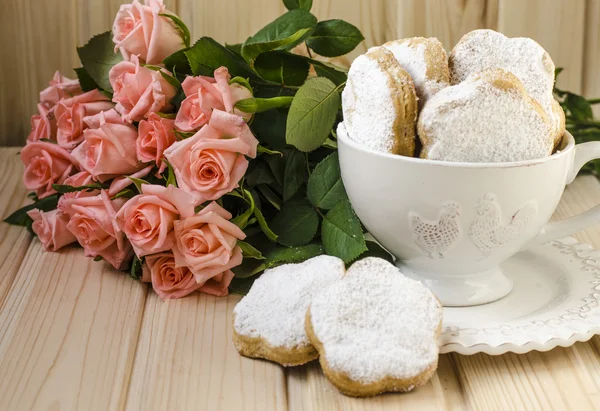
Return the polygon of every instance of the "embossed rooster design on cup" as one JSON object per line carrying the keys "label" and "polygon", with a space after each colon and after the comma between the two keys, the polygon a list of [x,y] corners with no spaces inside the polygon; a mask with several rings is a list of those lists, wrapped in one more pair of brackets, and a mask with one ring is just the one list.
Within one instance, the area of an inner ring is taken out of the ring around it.
{"label": "embossed rooster design on cup", "polygon": [[437,221],[431,221],[425,219],[415,212],[411,212],[409,217],[410,221],[410,225],[415,243],[432,258],[443,258],[445,253],[458,241],[461,235],[461,231],[458,219],[460,215],[460,206],[454,202],[448,202],[443,204]]}

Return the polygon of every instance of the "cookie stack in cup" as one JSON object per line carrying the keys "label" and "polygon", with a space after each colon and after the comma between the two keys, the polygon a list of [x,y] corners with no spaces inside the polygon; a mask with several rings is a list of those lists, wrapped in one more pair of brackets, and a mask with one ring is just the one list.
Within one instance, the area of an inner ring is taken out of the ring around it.
{"label": "cookie stack in cup", "polygon": [[475,30],[465,35],[454,48],[448,57],[440,42],[434,38],[416,38],[394,41],[371,49],[352,63],[342,97],[344,120],[339,127],[344,127],[351,140],[371,150],[426,159],[459,162],[509,162],[536,159],[550,155],[559,144],[565,129],[564,112],[552,94],[555,77],[555,66],[547,52],[533,40],[526,38],[509,38],[492,30]]}

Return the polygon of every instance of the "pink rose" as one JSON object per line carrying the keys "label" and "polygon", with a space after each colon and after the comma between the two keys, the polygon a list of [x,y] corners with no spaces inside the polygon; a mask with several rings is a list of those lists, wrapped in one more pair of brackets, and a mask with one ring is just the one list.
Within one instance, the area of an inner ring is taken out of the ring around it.
{"label": "pink rose", "polygon": [[113,106],[109,98],[98,90],[93,90],[73,97],[60,100],[56,106],[54,111],[54,115],[57,125],[57,141],[58,145],[68,150],[72,150],[76,146],[83,141],[83,130],[87,127],[83,118],[95,115],[102,111],[110,110]]}
{"label": "pink rose", "polygon": [[39,114],[33,115],[31,118],[31,131],[27,138],[27,143],[37,142],[41,139],[56,140],[56,126],[55,121],[51,120],[52,116],[49,112],[49,110],[44,104],[37,104]]}
{"label": "pink rose", "polygon": [[34,142],[26,145],[21,151],[20,155],[25,168],[23,179],[25,187],[31,190],[35,190],[38,197],[43,198],[57,192],[52,188],[52,184],[61,184],[72,174],[77,171],[78,161],[64,149],[55,144],[46,142]]}
{"label": "pink rose", "polygon": [[133,183],[132,178],[142,179],[146,177],[149,173],[152,170],[153,166],[149,165],[137,172],[127,176],[122,176],[114,178],[110,184],[108,191],[109,196],[112,197],[116,195],[121,191],[125,189]]}
{"label": "pink rose", "polygon": [[255,158],[258,142],[242,118],[216,109],[212,114],[209,124],[200,129],[195,135],[189,138],[175,143],[163,153],[173,167],[179,187],[193,195],[198,204],[210,200],[215,200],[237,187],[239,181],[247,170],[248,162],[245,156]]}
{"label": "pink rose", "polygon": [[220,297],[227,296],[229,292],[228,288],[235,274],[230,270],[225,270],[225,271],[213,277],[205,282],[198,290],[199,292],[216,296]]}
{"label": "pink rose", "polygon": [[[117,103],[115,109],[122,114],[124,120],[128,122],[139,121],[144,118],[148,118],[151,113],[167,110],[171,107],[170,102],[176,93],[176,89],[165,80],[160,72],[141,66],[137,56],[132,55],[130,61],[123,61],[112,67],[109,74],[109,79],[113,89],[113,102]],[[161,70],[170,75],[169,71]]]}
{"label": "pink rose", "polygon": [[[94,183],[91,175],[86,171],[81,171],[77,173],[70,176],[62,182],[63,185],[68,185],[74,187],[78,187]],[[64,211],[64,204],[67,200],[82,197],[89,197],[98,195],[100,192],[99,188],[98,190],[89,190],[77,191],[63,194],[59,199],[57,208],[62,211]]]}
{"label": "pink rose", "polygon": [[174,14],[166,10],[162,0],[146,0],[143,6],[138,0],[134,0],[131,4],[122,5],[118,12],[113,25],[113,41],[115,45],[115,53],[118,49],[127,61],[131,55],[137,55],[148,64],[159,64],[166,57],[185,47],[183,39],[179,30],[174,24],[171,19],[159,14]]}
{"label": "pink rose", "polygon": [[37,209],[32,209],[26,213],[34,220],[32,227],[33,231],[37,235],[45,249],[51,251],[56,251],[61,248],[76,241],[75,236],[67,229],[68,217],[60,211],[56,209],[48,212],[44,212]]}
{"label": "pink rose", "polygon": [[163,156],[164,151],[176,141],[174,126],[174,120],[170,119],[162,118],[155,113],[151,113],[147,120],[142,120],[138,126],[138,137],[136,141],[136,150],[138,160],[144,162],[154,162],[158,166],[161,173],[166,167],[166,163]]}
{"label": "pink rose", "polygon": [[212,202],[194,216],[182,219],[174,222],[174,231],[177,246],[172,250],[178,267],[186,266],[190,268],[195,276],[197,283],[204,285],[207,281],[242,263],[242,251],[236,244],[238,239],[244,239],[245,235],[243,231],[230,221],[232,215],[216,203]]}
{"label": "pink rose", "polygon": [[102,191],[100,195],[92,197],[80,197],[67,200],[64,204],[65,213],[69,216],[68,229],[75,237],[84,250],[86,256],[91,257],[101,256],[117,269],[122,269],[127,265],[132,255],[132,249],[124,234],[120,229],[116,220],[117,211],[125,204],[126,200],[121,198],[111,201],[106,191]]}
{"label": "pink rose", "polygon": [[61,99],[69,98],[82,93],[82,91],[78,80],[73,80],[61,75],[59,71],[56,71],[52,79],[49,83],[49,87],[41,91],[39,96],[41,104],[45,105],[49,109],[53,108]]}
{"label": "pink rose", "polygon": [[116,111],[101,112],[91,117],[87,117],[83,120],[89,128],[85,129],[83,133],[84,141],[72,151],[72,156],[80,162],[82,168],[90,173],[95,180],[103,182],[117,176],[132,174],[144,168],[144,164],[138,162],[136,152],[137,129],[133,126],[124,122]]}
{"label": "pink rose", "polygon": [[242,116],[247,120],[251,119],[251,114],[241,112],[240,110],[234,108],[236,103],[240,100],[252,97],[252,93],[245,87],[236,83],[229,85],[230,76],[226,67],[221,67],[214,72],[214,78],[201,76],[197,77],[187,77],[182,84],[186,99],[182,102],[181,107],[176,116],[175,125],[179,130],[186,131],[193,131],[207,124],[214,109],[225,111]]}
{"label": "pink rose", "polygon": [[160,298],[164,300],[181,298],[199,289],[200,285],[196,281],[194,276],[187,267],[176,267],[175,260],[171,252],[164,252],[146,257],[145,264],[143,267],[143,272],[142,281],[147,282],[151,282],[153,288]]}
{"label": "pink rose", "polygon": [[134,250],[138,257],[170,250],[175,244],[173,231],[174,221],[180,218],[186,218],[194,215],[194,203],[192,198],[185,192],[173,186],[167,187],[143,184],[142,189],[142,194],[132,198],[122,207],[117,215],[117,220],[120,227],[132,244]]}

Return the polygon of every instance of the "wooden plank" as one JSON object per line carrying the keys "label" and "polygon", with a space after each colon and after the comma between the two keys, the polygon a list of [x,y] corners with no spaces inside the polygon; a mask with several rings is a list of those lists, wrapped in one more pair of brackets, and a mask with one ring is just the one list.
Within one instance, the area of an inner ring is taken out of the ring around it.
{"label": "wooden plank", "polygon": [[529,37],[540,43],[550,55],[557,67],[562,67],[566,70],[560,75],[557,84],[561,87],[576,93],[580,93],[582,89],[582,74],[585,14],[585,0],[554,0],[550,3],[544,0],[499,0],[498,19],[498,30],[510,37]]}
{"label": "wooden plank", "polygon": [[0,410],[104,410],[123,409],[146,295],[146,287],[123,273],[117,272],[106,264],[84,257],[82,249],[72,247],[57,253],[44,253],[38,240],[32,243],[14,282],[0,309]]}
{"label": "wooden plank", "polygon": [[281,0],[230,1],[214,0],[177,0],[177,13],[189,27],[193,41],[202,36],[212,37],[219,42],[232,44],[242,42],[261,28],[285,12],[286,10]]}
{"label": "wooden plank", "polygon": [[126,410],[216,410],[287,410],[284,372],[279,366],[265,361],[252,360],[239,356],[232,344],[232,310],[241,297],[232,295],[226,298],[218,298],[199,294],[179,300],[163,302],[154,294],[149,294],[146,305],[127,402]]}
{"label": "wooden plank", "polygon": [[[586,97],[593,98],[600,98],[600,76],[597,74],[600,73],[600,0],[587,0],[586,7],[586,17],[584,43],[583,78],[583,93]],[[600,117],[600,104],[594,105],[594,112],[596,117]]]}
{"label": "wooden plank", "polygon": [[428,37],[437,37],[449,52],[464,34],[475,29],[486,28],[497,29],[497,0],[454,1],[438,0],[405,0],[386,3],[388,20],[386,36],[388,40],[402,38],[419,36]]}
{"label": "wooden plank", "polygon": [[[12,283],[31,241],[31,236],[25,228],[9,225],[0,221],[0,306]],[[22,182],[23,166],[18,155],[20,148],[0,148],[0,176],[4,176],[0,181],[0,215],[1,219],[5,218],[18,208],[29,202],[26,196],[27,191]]]}

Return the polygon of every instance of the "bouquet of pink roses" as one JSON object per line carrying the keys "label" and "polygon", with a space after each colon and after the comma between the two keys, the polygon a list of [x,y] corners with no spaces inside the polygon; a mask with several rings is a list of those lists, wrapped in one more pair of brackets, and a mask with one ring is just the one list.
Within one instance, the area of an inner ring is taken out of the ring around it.
{"label": "bouquet of pink roses", "polygon": [[[119,270],[128,270],[133,278],[149,281],[162,299],[179,298],[196,291],[222,296],[231,290],[243,291],[262,270],[287,262],[297,262],[325,252],[349,262],[366,252],[383,253],[373,244],[367,246],[361,226],[346,197],[339,170],[334,129],[340,117],[340,93],[346,80],[346,70],[312,57],[310,50],[326,58],[346,54],[364,39],[357,28],[341,20],[318,21],[310,12],[311,1],[283,1],[290,10],[241,44],[224,46],[205,36],[190,47],[190,33],[180,18],[166,10],[161,0],[134,1],[120,7],[111,31],[95,37],[78,50],[82,66],[76,69],[76,81],[56,73],[49,86],[40,93],[38,113],[31,118],[32,129],[20,154],[25,167],[23,181],[35,202],[7,217],[6,222],[28,226],[48,250],[55,251],[71,243],[79,243],[87,256],[105,260]],[[291,48],[305,43],[308,56],[291,53]]]}

